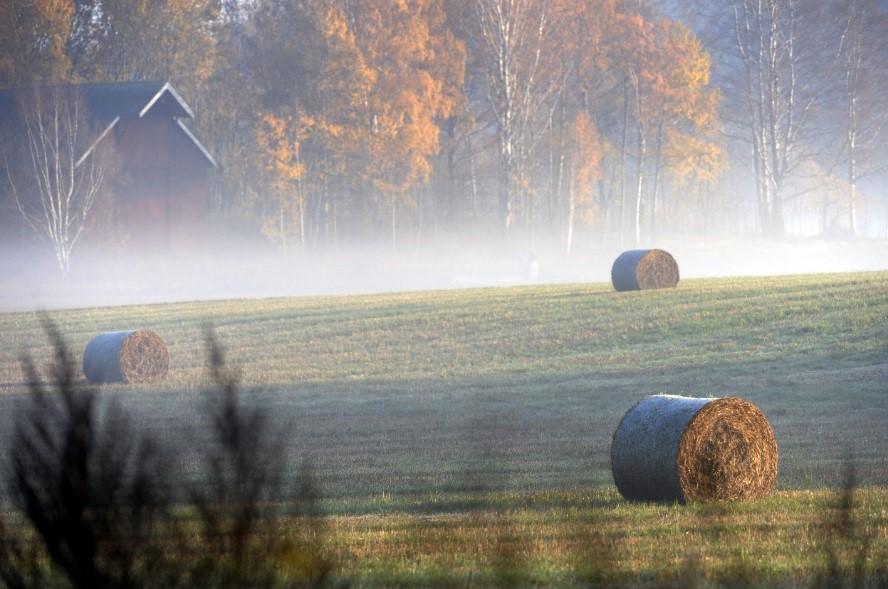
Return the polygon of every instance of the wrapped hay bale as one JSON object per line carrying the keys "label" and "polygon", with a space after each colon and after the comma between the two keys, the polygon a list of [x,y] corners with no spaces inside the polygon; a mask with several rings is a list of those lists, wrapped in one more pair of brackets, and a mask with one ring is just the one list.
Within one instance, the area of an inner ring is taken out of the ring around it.
{"label": "wrapped hay bale", "polygon": [[769,494],[776,481],[778,466],[778,448],[772,428],[763,413],[753,404],[738,398],[692,398],[673,395],[652,395],[641,400],[624,415],[613,436],[611,450],[611,463],[614,482],[625,499],[650,501],[741,500],[759,499]]}
{"label": "wrapped hay bale", "polygon": [[616,259],[612,267],[612,284],[617,291],[643,290],[675,287],[679,281],[679,271],[678,266],[673,256],[664,250],[654,249],[646,250],[632,250],[624,252]]}
{"label": "wrapped hay bale", "polygon": [[88,381],[96,383],[110,383],[114,382],[135,383],[160,379],[166,376],[169,366],[169,353],[163,341],[154,331],[146,329],[139,330],[108,332],[97,335],[87,345],[83,354],[83,371]]}

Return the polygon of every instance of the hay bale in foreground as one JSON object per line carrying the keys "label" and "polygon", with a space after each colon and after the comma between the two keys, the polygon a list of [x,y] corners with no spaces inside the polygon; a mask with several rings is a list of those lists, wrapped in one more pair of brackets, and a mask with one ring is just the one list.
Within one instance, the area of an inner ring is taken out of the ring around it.
{"label": "hay bale in foreground", "polygon": [[746,500],[762,498],[770,493],[776,481],[778,465],[778,448],[772,428],[767,419],[755,405],[739,398],[692,398],[673,395],[654,395],[642,399],[624,415],[613,436],[611,448],[611,463],[614,480],[619,491],[626,499],[649,501]]}
{"label": "hay bale in foreground", "polygon": [[616,291],[644,290],[675,287],[679,281],[679,268],[673,256],[664,250],[654,249],[630,250],[622,253],[615,261],[612,267],[612,283]]}
{"label": "hay bale in foreground", "polygon": [[83,371],[88,381],[96,383],[110,383],[114,382],[135,383],[160,379],[166,376],[169,366],[169,353],[163,341],[154,331],[146,329],[139,330],[108,332],[97,335],[86,346],[83,356]]}

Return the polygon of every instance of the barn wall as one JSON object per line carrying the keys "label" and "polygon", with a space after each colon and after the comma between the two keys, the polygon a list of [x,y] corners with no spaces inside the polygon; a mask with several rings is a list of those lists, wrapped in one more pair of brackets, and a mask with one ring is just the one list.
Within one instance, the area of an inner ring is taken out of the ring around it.
{"label": "barn wall", "polygon": [[122,120],[117,126],[115,135],[122,173],[118,195],[120,232],[127,237],[130,248],[160,249],[193,247],[204,242],[206,227],[209,214],[209,166],[205,158],[171,119],[159,116],[148,116],[142,119]]}

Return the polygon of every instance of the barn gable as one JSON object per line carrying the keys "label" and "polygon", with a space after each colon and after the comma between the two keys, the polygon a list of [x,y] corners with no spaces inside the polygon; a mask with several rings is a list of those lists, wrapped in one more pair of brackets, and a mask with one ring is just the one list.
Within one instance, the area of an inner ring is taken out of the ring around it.
{"label": "barn gable", "polygon": [[[165,248],[179,244],[190,245],[202,241],[209,212],[209,172],[218,167],[215,160],[184,122],[195,117],[192,109],[169,82],[139,82],[78,84],[52,88],[52,90],[82,100],[97,136],[78,158],[77,166],[88,159],[102,143],[112,141],[119,160],[113,209],[104,216],[113,219],[114,233],[123,236],[132,247]],[[0,91],[0,119],[20,120],[20,110],[16,106],[28,96],[23,91]]]}
{"label": "barn gable", "polygon": [[[217,163],[207,150],[186,126],[182,119],[194,119],[194,114],[191,108],[169,82],[147,81],[78,84],[54,88],[81,98],[85,104],[92,120],[101,131],[94,142],[79,159],[79,163],[84,161],[98,144],[108,136],[121,120],[151,117],[160,117],[175,120],[180,130],[210,167],[217,168]],[[17,116],[17,101],[21,98],[19,89],[0,90],[0,117],[8,118]]]}

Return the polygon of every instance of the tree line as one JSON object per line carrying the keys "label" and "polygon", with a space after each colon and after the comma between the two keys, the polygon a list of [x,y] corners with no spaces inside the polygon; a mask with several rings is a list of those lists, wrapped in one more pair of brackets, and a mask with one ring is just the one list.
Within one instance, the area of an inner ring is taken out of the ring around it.
{"label": "tree line", "polygon": [[726,3],[683,0],[401,0],[366,2],[339,0],[1,0],[0,5],[0,87],[83,81],[170,80],[194,107],[198,134],[221,164],[214,181],[214,206],[223,217],[243,220],[286,249],[307,249],[357,241],[407,247],[459,230],[479,230],[530,244],[547,243],[571,253],[581,233],[589,242],[652,243],[665,232],[694,234],[757,233],[776,239],[797,231],[851,235],[871,231],[888,203],[876,187],[885,180],[887,99],[883,91],[888,73],[888,12],[875,0],[730,0]]}

